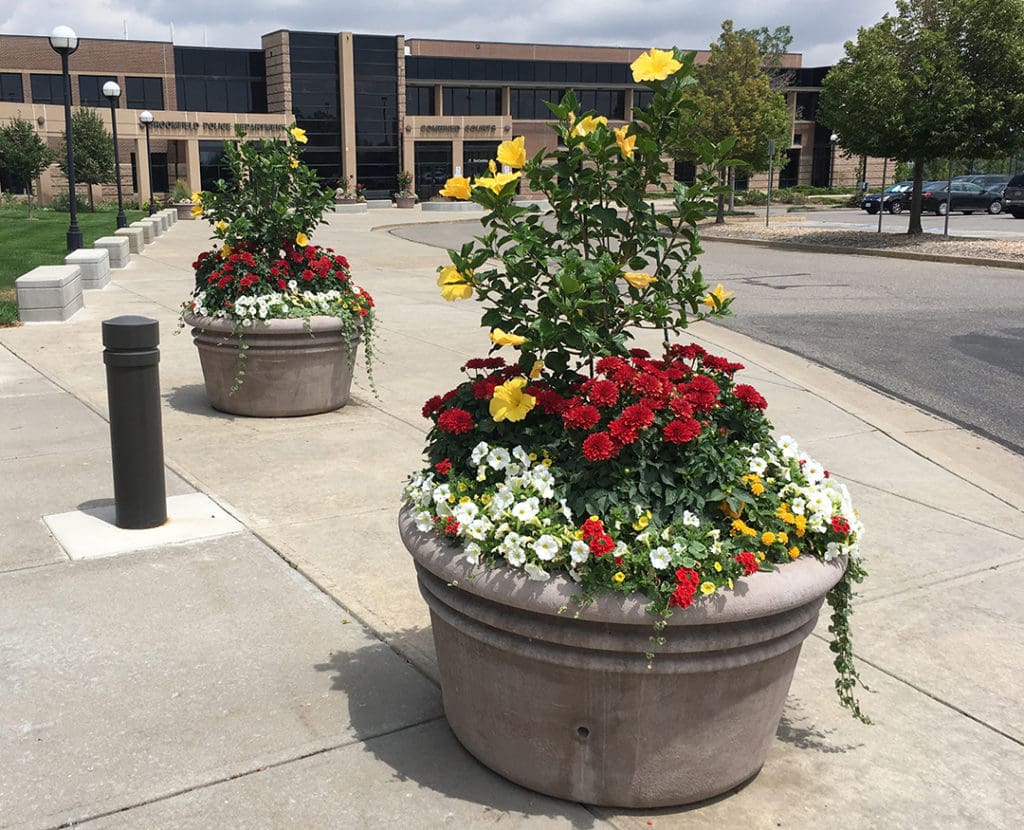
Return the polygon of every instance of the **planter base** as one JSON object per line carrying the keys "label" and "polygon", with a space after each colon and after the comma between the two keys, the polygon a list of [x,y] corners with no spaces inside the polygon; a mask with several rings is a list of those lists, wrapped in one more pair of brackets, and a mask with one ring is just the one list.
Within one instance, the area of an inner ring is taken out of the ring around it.
{"label": "planter base", "polygon": [[241,336],[246,345],[242,383],[235,391],[230,391],[239,376],[239,336],[234,334],[232,322],[186,315],[185,323],[193,327],[192,334],[199,353],[208,398],[215,409],[232,414],[256,417],[290,417],[322,413],[340,408],[348,402],[352,378],[348,346],[353,357],[358,346],[358,336],[348,341],[337,317],[309,317],[309,327],[303,319],[269,320],[244,329]]}
{"label": "planter base", "polygon": [[468,579],[459,554],[437,539],[416,531],[406,510],[399,521],[404,542],[416,561],[419,586],[430,610],[446,715],[455,735],[471,754],[491,769],[524,787],[566,800],[620,808],[658,808],[701,801],[736,788],[758,774],[774,739],[803,640],[813,631],[825,593],[842,576],[843,564],[827,565],[812,559],[794,562],[773,573],[755,574],[737,593],[676,612],[665,631],[666,642],[648,662],[653,620],[644,612],[645,599],[604,596],[576,613],[574,584],[560,576],[539,584],[510,569],[484,569]]}

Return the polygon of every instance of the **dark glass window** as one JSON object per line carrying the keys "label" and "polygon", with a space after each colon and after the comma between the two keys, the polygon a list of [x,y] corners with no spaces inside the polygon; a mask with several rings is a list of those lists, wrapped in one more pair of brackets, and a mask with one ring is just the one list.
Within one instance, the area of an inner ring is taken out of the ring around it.
{"label": "dark glass window", "polygon": [[645,110],[649,107],[653,99],[653,92],[650,90],[635,90],[633,96],[633,107]]}
{"label": "dark glass window", "polygon": [[198,47],[175,47],[175,63],[178,110],[245,113],[245,112],[267,112],[265,59],[262,50],[240,50]]}
{"label": "dark glass window", "polygon": [[33,103],[42,104],[64,104],[64,98],[63,75],[37,74],[33,73],[30,77],[30,83]]}
{"label": "dark glass window", "polygon": [[317,33],[290,32],[290,67],[292,82],[292,106],[297,125],[306,131],[308,142],[303,148],[302,161],[316,170],[321,180],[331,182],[341,177],[341,136],[337,37],[331,34]]}
{"label": "dark glass window", "polygon": [[220,178],[230,183],[230,170],[224,157],[224,141],[199,141],[199,148],[201,187],[205,190],[211,190]]}
{"label": "dark glass window", "polygon": [[0,101],[24,103],[24,95],[22,77],[20,73],[0,73]]}
{"label": "dark glass window", "polygon": [[389,198],[397,186],[396,179],[399,167],[398,106],[398,50],[396,38],[388,36],[353,35],[353,52],[356,122],[356,156],[358,181],[363,185],[368,198]]}
{"label": "dark glass window", "polygon": [[153,109],[160,110],[164,109],[163,87],[161,78],[137,77],[127,76],[125,80],[125,88],[126,106],[130,109]]}
{"label": "dark glass window", "polygon": [[435,115],[434,98],[434,91],[433,87],[419,87],[407,86],[406,91],[406,114],[411,115]]}
{"label": "dark glass window", "polygon": [[545,102],[559,103],[564,93],[560,90],[550,89],[526,89],[512,88],[510,92],[510,99],[511,115],[513,119],[522,120],[553,120],[553,115]]}
{"label": "dark glass window", "polygon": [[[110,80],[117,80],[108,76],[78,75],[79,93],[79,105],[91,107],[109,106],[109,100],[102,94],[102,86]],[[115,106],[120,106],[120,98],[115,100]]]}
{"label": "dark glass window", "polygon": [[452,174],[452,143],[440,141],[416,141],[414,148],[415,174],[415,191],[421,201],[425,201],[435,196]]}
{"label": "dark glass window", "polygon": [[818,103],[819,93],[815,92],[797,92],[796,97],[796,116],[797,120],[803,120],[814,121],[816,117]]}
{"label": "dark glass window", "polygon": [[494,141],[465,141],[463,147],[463,170],[462,175],[469,178],[488,175],[489,163],[497,157],[498,142]]}
{"label": "dark glass window", "polygon": [[576,92],[581,111],[595,110],[598,114],[614,120],[620,120],[624,118],[625,106],[625,94],[624,90],[583,89]]}
{"label": "dark glass window", "polygon": [[501,102],[500,89],[494,88],[466,87],[443,87],[442,92],[442,114],[457,116],[488,116],[501,114]]}
{"label": "dark glass window", "polygon": [[454,81],[499,81],[517,83],[567,83],[628,84],[632,82],[627,63],[583,62],[479,59],[475,58],[461,58],[457,59],[426,56],[410,56],[405,60],[406,76],[409,80]]}

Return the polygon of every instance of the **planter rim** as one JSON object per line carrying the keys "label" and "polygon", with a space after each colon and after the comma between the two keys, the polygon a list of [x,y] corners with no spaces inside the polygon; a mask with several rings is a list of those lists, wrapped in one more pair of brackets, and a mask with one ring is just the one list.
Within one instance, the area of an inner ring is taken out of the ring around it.
{"label": "planter rim", "polygon": [[[328,315],[315,315],[305,318],[270,318],[266,320],[254,321],[253,325],[243,329],[244,334],[271,330],[278,333],[291,333],[335,331],[343,330],[341,318]],[[186,312],[182,318],[186,325],[196,328],[228,334],[235,333],[235,321],[221,318],[205,317]],[[362,328],[357,323],[357,330]]]}
{"label": "planter rim", "polygon": [[[505,567],[469,566],[461,553],[434,533],[420,531],[415,527],[414,512],[409,505],[403,505],[399,514],[399,529],[404,544],[416,562],[439,578],[481,598],[535,613],[599,622],[650,626],[654,618],[645,610],[651,601],[644,595],[609,593],[598,596],[586,606],[576,605],[580,587],[564,574],[552,574],[549,580],[541,582],[529,579],[524,572]],[[828,563],[807,555],[766,573],[760,572],[736,580],[734,590],[716,593],[713,597],[698,597],[688,609],[674,609],[668,626],[689,626],[738,622],[786,612],[820,598],[842,578],[847,562],[845,556]]]}

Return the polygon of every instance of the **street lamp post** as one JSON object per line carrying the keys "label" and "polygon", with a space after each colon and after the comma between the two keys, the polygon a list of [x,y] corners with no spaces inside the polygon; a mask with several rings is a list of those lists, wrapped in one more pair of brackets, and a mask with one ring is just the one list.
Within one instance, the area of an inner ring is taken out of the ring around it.
{"label": "street lamp post", "polygon": [[69,192],[69,200],[70,222],[67,234],[67,249],[69,253],[83,247],[83,236],[77,222],[77,203],[75,187],[74,161],[71,109],[71,84],[68,59],[78,48],[78,36],[69,26],[56,26],[48,39],[51,47],[61,58],[64,95],[65,125],[67,157],[67,173]]}
{"label": "street lamp post", "polygon": [[839,139],[838,133],[832,133],[830,137],[831,150],[830,159],[830,165],[829,186],[830,190],[834,185],[834,172],[835,152],[836,144]]}
{"label": "street lamp post", "polygon": [[146,134],[146,145],[147,167],[149,182],[149,205],[148,212],[149,216],[153,216],[156,212],[153,193],[153,181],[152,158],[150,144],[150,126],[154,119],[152,114],[149,110],[144,110],[139,117],[140,122],[144,125]]}
{"label": "street lamp post", "polygon": [[116,109],[121,90],[118,84],[113,81],[108,81],[103,85],[102,92],[110,104],[116,181],[118,204],[118,211],[116,219],[116,228],[127,228],[127,220],[123,206],[122,185],[119,162],[119,152],[116,121]]}

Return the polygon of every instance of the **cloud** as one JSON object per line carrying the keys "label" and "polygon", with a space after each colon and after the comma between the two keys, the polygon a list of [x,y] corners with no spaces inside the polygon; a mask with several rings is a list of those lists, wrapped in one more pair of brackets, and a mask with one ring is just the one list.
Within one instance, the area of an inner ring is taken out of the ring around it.
{"label": "cloud", "polygon": [[696,0],[635,0],[627,5],[618,0],[589,0],[584,11],[580,0],[524,0],[513,7],[481,3],[477,0],[400,0],[367,4],[332,0],[227,0],[136,0],[129,5],[120,0],[78,0],[72,5],[63,0],[6,0],[0,19],[0,33],[46,35],[57,24],[71,25],[82,37],[122,38],[126,26],[129,39],[170,40],[172,24],[175,44],[259,48],[261,34],[283,28],[310,31],[348,31],[371,34],[403,34],[410,37],[533,43],[562,43],[645,47],[677,45],[686,49],[704,49],[717,38],[723,18],[730,17],[738,28],[790,26],[794,37],[791,50],[805,54],[804,66],[826,65],[843,57],[842,43],[856,37],[858,27],[874,25],[886,12],[894,12],[895,0],[861,0],[857,3],[829,3],[825,0],[735,0],[726,8]]}

